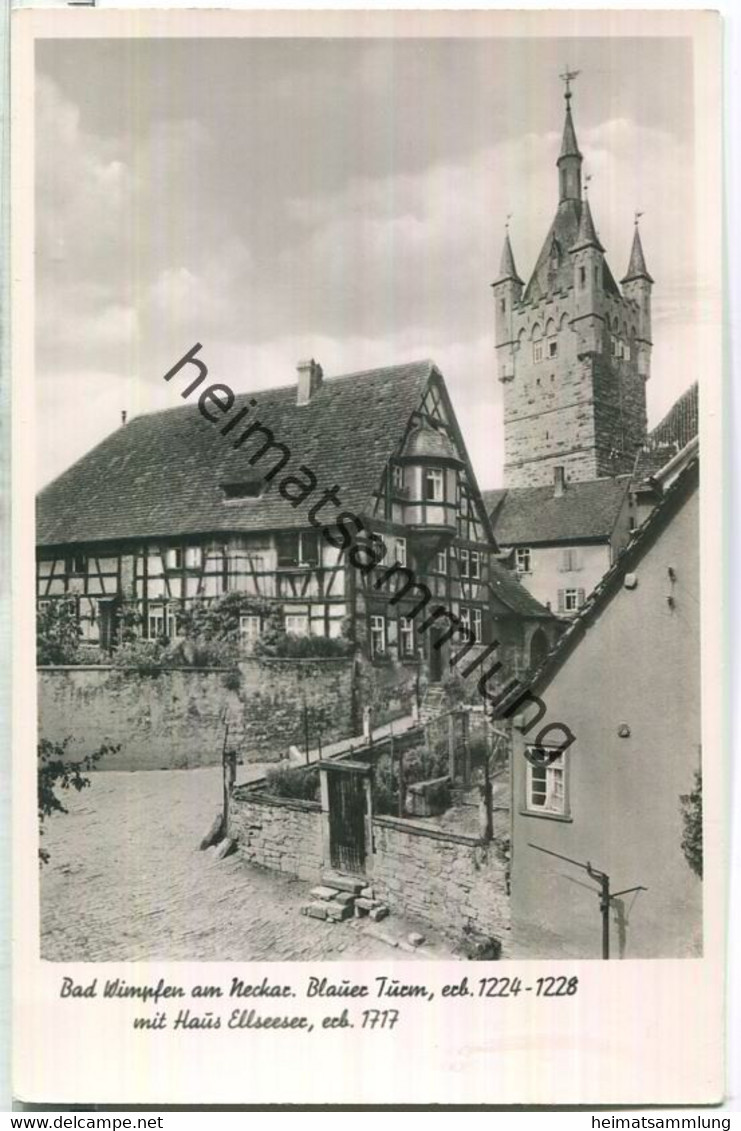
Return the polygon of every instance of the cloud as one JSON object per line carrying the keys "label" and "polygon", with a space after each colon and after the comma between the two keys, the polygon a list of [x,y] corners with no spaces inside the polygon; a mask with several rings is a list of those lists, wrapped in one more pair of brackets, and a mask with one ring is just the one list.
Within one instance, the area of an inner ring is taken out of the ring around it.
{"label": "cloud", "polygon": [[[40,407],[72,425],[45,437],[42,477],[57,472],[118,421],[121,407],[133,412],[169,403],[160,376],[198,340],[215,376],[242,390],[292,382],[298,357],[315,355],[331,374],[432,356],[445,374],[482,486],[496,483],[501,465],[501,387],[496,379],[491,282],[497,272],[507,214],[519,272],[528,277],[556,208],[559,130],[499,130],[466,117],[458,145],[455,126],[464,108],[446,104],[443,83],[423,114],[420,94],[379,44],[360,52],[351,107],[337,105],[336,71],[316,69],[298,49],[291,49],[291,67],[269,77],[270,104],[246,100],[227,115],[221,88],[168,71],[179,94],[158,103],[164,87],[154,90],[151,105],[121,104],[118,116],[84,113],[63,86],[41,73],[37,88],[37,355]],[[642,237],[655,287],[654,379],[648,388],[652,414],[683,389],[700,302],[694,271],[692,146],[675,131],[622,115],[576,130],[592,179],[589,199],[616,277],[628,262],[634,209],[643,210]],[[404,84],[395,95],[398,113],[389,120],[389,78]],[[413,72],[421,80],[429,63],[420,51]],[[463,55],[457,74],[464,83]]]}

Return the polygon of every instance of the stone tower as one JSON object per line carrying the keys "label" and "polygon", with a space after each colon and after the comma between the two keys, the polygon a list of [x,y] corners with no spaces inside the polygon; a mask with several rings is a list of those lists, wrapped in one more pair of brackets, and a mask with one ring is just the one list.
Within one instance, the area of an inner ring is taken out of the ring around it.
{"label": "stone tower", "polygon": [[559,199],[556,213],[527,286],[518,276],[508,230],[506,234],[498,279],[493,285],[498,373],[504,391],[505,487],[552,484],[556,467],[564,468],[567,480],[586,480],[629,472],[646,435],[646,381],[650,374],[651,334],[651,284],[636,223],[628,269],[620,288],[615,282],[597,233],[582,180],[582,163],[571,112],[571,92],[567,73],[565,122],[561,150],[557,163]]}

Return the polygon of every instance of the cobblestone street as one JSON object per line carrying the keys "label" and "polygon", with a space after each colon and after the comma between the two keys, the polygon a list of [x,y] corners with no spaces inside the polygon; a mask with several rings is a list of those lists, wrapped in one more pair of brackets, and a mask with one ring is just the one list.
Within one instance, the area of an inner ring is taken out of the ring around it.
{"label": "cobblestone street", "polygon": [[[248,865],[236,854],[221,861],[197,848],[219,805],[221,786],[220,766],[186,770],[92,773],[90,788],[63,798],[70,812],[47,820],[43,842],[51,860],[41,871],[41,957],[55,961],[174,960],[300,960],[351,959],[402,960],[451,957],[451,951],[428,929],[394,916],[378,925],[361,919],[335,925],[304,917],[299,913],[311,885]],[[402,941],[413,928],[424,933],[429,943],[420,951],[395,948],[390,940]],[[240,770],[239,781],[247,780],[245,770]]]}

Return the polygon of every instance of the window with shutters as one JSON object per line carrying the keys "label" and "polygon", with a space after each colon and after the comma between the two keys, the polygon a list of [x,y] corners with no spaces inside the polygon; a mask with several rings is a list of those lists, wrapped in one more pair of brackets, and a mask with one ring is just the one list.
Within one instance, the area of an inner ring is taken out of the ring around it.
{"label": "window with shutters", "polygon": [[435,563],[434,572],[443,575],[447,574],[448,562],[448,553],[447,548],[437,552]]}
{"label": "window with shutters", "polygon": [[581,556],[578,548],[563,548],[561,554],[561,563],[560,568],[562,572],[571,572],[581,569]]}
{"label": "window with shutters", "polygon": [[572,613],[577,611],[585,601],[585,593],[584,589],[578,588],[566,588],[558,590],[558,611],[564,613]]}
{"label": "window with shutters", "polygon": [[526,786],[525,807],[528,813],[546,816],[568,817],[569,813],[569,806],[567,772],[567,753],[552,748],[527,746]]}
{"label": "window with shutters", "polygon": [[470,577],[475,580],[479,580],[481,576],[481,556],[479,551],[471,551],[470,556]]}
{"label": "window with shutters", "polygon": [[468,578],[470,575],[470,555],[468,550],[462,548],[458,551],[460,578]]}

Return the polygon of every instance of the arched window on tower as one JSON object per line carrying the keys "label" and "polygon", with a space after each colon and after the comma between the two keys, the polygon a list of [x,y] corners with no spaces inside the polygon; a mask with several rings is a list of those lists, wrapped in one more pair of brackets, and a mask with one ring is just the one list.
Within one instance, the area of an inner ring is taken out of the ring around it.
{"label": "arched window on tower", "polygon": [[553,319],[549,319],[546,325],[546,352],[548,358],[555,358],[558,353],[557,327]]}
{"label": "arched window on tower", "polygon": [[541,328],[539,324],[535,323],[532,329],[533,355],[533,362],[539,362],[543,360],[544,353],[543,350],[543,341]]}

